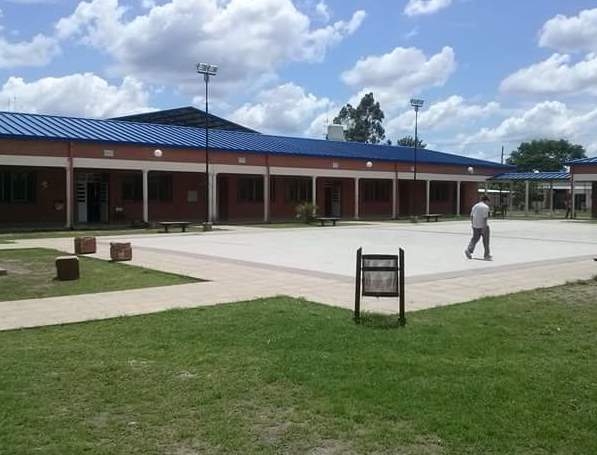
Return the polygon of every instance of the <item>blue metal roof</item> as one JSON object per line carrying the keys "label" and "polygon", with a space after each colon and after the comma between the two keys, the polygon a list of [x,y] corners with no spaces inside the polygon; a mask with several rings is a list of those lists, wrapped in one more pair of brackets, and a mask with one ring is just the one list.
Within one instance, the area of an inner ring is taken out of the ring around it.
{"label": "blue metal roof", "polygon": [[[205,130],[201,128],[110,120],[103,120],[32,114],[0,112],[0,137],[15,138],[42,139],[135,144],[149,146],[201,149],[205,147]],[[267,135],[254,133],[220,130],[209,130],[209,147],[218,150],[340,158],[401,162],[413,162],[414,150],[410,147],[380,145]],[[513,168],[510,166],[473,158],[418,148],[417,159],[418,163],[506,168]]]}
{"label": "blue metal roof", "polygon": [[518,172],[506,173],[500,174],[492,178],[492,180],[505,181],[524,181],[528,180],[541,181],[568,180],[570,179],[570,174],[564,171],[558,172]]}
{"label": "blue metal roof", "polygon": [[578,159],[567,162],[564,164],[571,165],[597,165],[597,156],[593,157]]}

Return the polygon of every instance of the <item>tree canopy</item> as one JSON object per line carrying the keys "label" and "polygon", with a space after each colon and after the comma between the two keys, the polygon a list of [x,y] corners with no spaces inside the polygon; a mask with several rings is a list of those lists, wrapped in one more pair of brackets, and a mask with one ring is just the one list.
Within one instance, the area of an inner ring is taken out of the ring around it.
{"label": "tree canopy", "polygon": [[[415,143],[415,140],[413,136],[407,135],[400,139],[396,142],[396,145],[411,147],[414,147]],[[426,148],[427,144],[423,142],[420,138],[417,138],[417,148]]]}
{"label": "tree canopy", "polygon": [[378,102],[374,100],[373,93],[368,93],[360,100],[359,105],[355,108],[350,104],[345,105],[334,119],[334,123],[340,123],[346,127],[345,132],[346,139],[350,141],[377,144],[384,140],[385,136],[385,131],[382,125],[384,114]]}
{"label": "tree canopy", "polygon": [[586,153],[583,145],[573,144],[566,140],[540,139],[521,143],[517,150],[513,151],[507,161],[508,164],[516,165],[518,171],[527,172],[536,170],[541,171],[560,171],[566,161],[586,157]]}

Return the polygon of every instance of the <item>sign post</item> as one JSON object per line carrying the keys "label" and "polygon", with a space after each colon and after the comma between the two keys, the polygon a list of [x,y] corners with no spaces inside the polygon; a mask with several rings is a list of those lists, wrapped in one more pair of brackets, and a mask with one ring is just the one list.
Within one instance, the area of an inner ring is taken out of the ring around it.
{"label": "sign post", "polygon": [[356,265],[355,288],[355,300],[354,319],[356,323],[360,323],[360,304],[361,296],[386,297],[399,297],[399,321],[402,326],[406,324],[405,311],[404,278],[404,250],[400,247],[398,255],[392,255],[372,254],[366,255],[362,254],[362,248],[357,249]]}

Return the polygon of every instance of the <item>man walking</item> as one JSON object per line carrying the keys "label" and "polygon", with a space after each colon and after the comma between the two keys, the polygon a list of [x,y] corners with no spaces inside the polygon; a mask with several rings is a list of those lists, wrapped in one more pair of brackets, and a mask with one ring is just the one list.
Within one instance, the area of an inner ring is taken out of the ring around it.
{"label": "man walking", "polygon": [[484,260],[492,260],[489,243],[490,241],[490,231],[488,223],[489,213],[490,215],[489,199],[485,194],[478,203],[472,207],[471,214],[471,219],[473,235],[467,248],[464,253],[468,259],[472,259],[472,254],[480,238],[483,238],[484,252]]}

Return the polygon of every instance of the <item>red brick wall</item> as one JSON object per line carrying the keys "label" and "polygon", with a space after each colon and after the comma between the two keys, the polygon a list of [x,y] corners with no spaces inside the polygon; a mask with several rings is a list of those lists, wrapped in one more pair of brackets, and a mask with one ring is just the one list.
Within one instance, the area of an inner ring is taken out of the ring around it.
{"label": "red brick wall", "polygon": [[446,200],[440,201],[439,200],[435,201],[430,197],[430,213],[437,213],[447,215],[451,215],[456,213],[456,182],[436,182],[432,181],[430,185],[431,195],[435,186],[441,185],[444,189],[447,194]]}
{"label": "red brick wall", "polygon": [[478,183],[474,182],[463,182],[461,185],[461,215],[469,215],[473,205],[479,201]]}
{"label": "red brick wall", "polygon": [[[392,215],[392,180],[376,180],[360,179],[359,184],[359,196],[360,200],[359,205],[359,214],[361,218],[372,217],[376,218],[377,217],[390,218]],[[371,181],[380,181],[384,182],[388,185],[389,201],[365,201],[365,195],[364,186]]]}
{"label": "red brick wall", "polygon": [[298,177],[271,176],[272,188],[271,194],[274,199],[270,198],[270,215],[272,219],[288,220],[296,218],[296,207],[300,202],[287,201],[287,197],[290,184],[294,181],[301,181],[310,188],[312,187],[312,179],[309,177],[302,178]]}
{"label": "red brick wall", "polygon": [[[201,221],[205,220],[205,178],[204,174],[195,173],[173,172],[168,174],[172,175],[172,201],[149,201],[149,221]],[[189,202],[187,198],[188,191],[196,191],[199,199],[195,202]],[[148,173],[151,177],[152,172]]]}
{"label": "red brick wall", "polygon": [[401,217],[415,215],[421,215],[425,213],[426,199],[426,185],[425,181],[417,180],[415,198],[413,201],[415,210],[411,209],[411,194],[415,186],[413,180],[399,180],[398,190],[399,198],[399,211],[398,216]]}
{"label": "red brick wall", "polygon": [[[66,223],[66,173],[65,169],[57,168],[20,168],[12,166],[0,167],[2,171],[34,170],[36,173],[36,198],[34,203],[0,203],[0,223],[7,225],[16,225],[24,223],[45,225],[50,224],[59,224],[61,225]],[[62,204],[62,208],[58,211],[55,204]]]}
{"label": "red brick wall", "polygon": [[575,166],[572,166],[572,172],[575,174],[597,174],[597,165],[579,165]]}
{"label": "red brick wall", "polygon": [[[243,201],[239,201],[238,194],[238,185],[239,175],[229,174],[222,174],[218,176],[218,186],[220,191],[218,193],[218,219],[222,221],[263,221],[264,217],[264,206],[263,201],[249,202]],[[220,209],[224,201],[221,197],[221,187],[225,182],[227,182],[227,214],[222,213]],[[254,176],[256,177],[263,178],[263,176]]]}
{"label": "red brick wall", "polygon": [[[108,176],[109,186],[109,218],[111,223],[125,223],[135,221],[141,221],[143,217],[143,210],[142,201],[124,201],[122,198],[122,185],[127,176],[137,175],[141,176],[141,172],[123,171],[110,171]],[[116,212],[116,206],[124,209],[120,214]]]}

